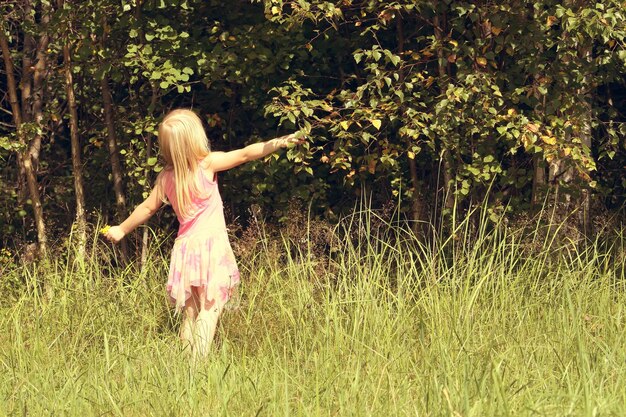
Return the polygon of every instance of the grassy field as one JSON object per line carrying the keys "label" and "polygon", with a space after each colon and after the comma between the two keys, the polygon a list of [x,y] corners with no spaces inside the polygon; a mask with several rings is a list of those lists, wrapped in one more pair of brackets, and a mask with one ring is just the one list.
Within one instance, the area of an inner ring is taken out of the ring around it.
{"label": "grassy field", "polygon": [[349,238],[333,241],[330,259],[316,256],[303,241],[259,237],[254,251],[240,259],[243,281],[237,301],[222,317],[212,357],[204,363],[191,364],[175,335],[181,318],[172,314],[165,297],[167,258],[156,251],[140,272],[134,264],[125,269],[111,268],[105,255],[112,251],[98,239],[83,260],[57,258],[46,266],[5,268],[1,278],[5,294],[0,313],[0,415],[163,416],[626,416],[626,291],[623,238],[610,247],[598,244],[575,250],[532,233],[524,238],[503,228],[470,232],[467,224],[459,226],[455,239],[439,242],[438,250],[426,249],[398,227],[386,226],[372,230],[372,213],[358,213],[333,232]]}

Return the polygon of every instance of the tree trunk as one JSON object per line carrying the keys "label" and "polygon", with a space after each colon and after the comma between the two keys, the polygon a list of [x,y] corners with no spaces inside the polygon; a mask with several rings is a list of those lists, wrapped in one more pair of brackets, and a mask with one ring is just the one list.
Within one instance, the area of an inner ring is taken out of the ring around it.
{"label": "tree trunk", "polygon": [[[148,229],[146,226],[143,230],[142,241],[141,260],[141,264],[142,270],[147,259],[149,242],[149,236]],[[158,96],[158,89],[156,85],[152,83],[152,94],[149,109],[150,114],[153,116],[156,105]],[[146,157],[148,161],[152,156],[152,145],[153,139],[152,134],[148,134],[146,141]],[[146,179],[146,183],[150,184],[150,176],[151,168],[148,164],[145,174]]]}
{"label": "tree trunk", "polygon": [[[32,79],[31,75],[34,70],[32,56],[35,50],[35,41],[32,35],[25,33],[24,37],[22,55],[22,74],[20,82],[21,103],[21,107],[23,119],[22,122],[27,123],[31,121],[31,108],[32,104],[31,100],[32,88]],[[35,24],[31,10],[30,1],[25,1],[23,17],[25,21],[34,26]]]}
{"label": "tree trunk", "polygon": [[[105,122],[107,130],[107,143],[111,165],[113,184],[116,201],[116,219],[119,224],[127,216],[126,201],[123,189],[123,176],[116,135],[114,122],[112,97],[108,83],[108,77],[104,73],[101,83],[101,90],[104,104]],[[128,241],[124,238],[121,242],[121,250],[122,260],[125,264],[129,257]]]}
{"label": "tree trunk", "polygon": [[[532,158],[533,180],[532,184],[531,205],[532,212],[538,212],[540,201],[543,201],[545,197],[546,187],[546,164],[542,155],[534,154]],[[536,96],[538,103],[535,108],[535,113],[542,116],[542,120],[545,124],[546,114],[546,96],[544,95],[541,101],[538,100],[541,98]],[[530,4],[529,9],[528,16],[530,20],[537,20],[539,11]],[[542,56],[544,52],[544,45],[542,44],[537,45],[539,56]],[[541,73],[535,76],[535,83],[539,82],[538,80],[543,78],[543,74]],[[539,85],[533,85],[535,94],[537,94]]]}
{"label": "tree trunk", "polygon": [[[422,199],[421,186],[417,171],[417,165],[414,158],[408,157],[412,189],[411,213],[412,221],[411,228],[418,239],[424,240],[425,231],[423,227],[423,219],[424,205]],[[399,15],[397,18],[397,28],[398,54],[401,55],[404,53],[404,46],[405,40],[404,36],[403,17]],[[403,70],[401,68],[399,76],[399,81],[401,85],[404,83],[405,75]]]}
{"label": "tree trunk", "polygon": [[74,89],[72,75],[70,49],[67,42],[63,48],[65,81],[70,120],[70,131],[72,160],[76,205],[76,231],[78,239],[77,244],[78,256],[84,255],[86,240],[86,224],[85,205],[80,141],[79,140],[77,107],[74,93]]}
{"label": "tree trunk", "polygon": [[[443,45],[446,20],[446,15],[444,11],[440,17],[439,12],[439,2],[435,2],[435,15],[433,19],[434,32],[437,43],[437,52],[439,83],[442,94],[446,87],[445,83],[448,81],[447,61],[444,56]],[[443,170],[443,179],[444,209],[451,210],[454,205],[454,201],[451,187],[453,179],[452,174],[453,171],[450,150],[444,146],[441,155]]]}
{"label": "tree trunk", "polygon": [[[149,237],[148,228],[144,226],[142,234],[140,265],[142,271],[147,260],[149,241]],[[150,104],[148,108],[148,113],[153,116],[158,96],[158,87],[153,83],[151,86],[152,92]],[[146,160],[148,161],[152,156],[152,140],[153,142],[152,134],[148,134],[146,141]],[[142,5],[142,1],[138,1],[134,10],[134,16],[137,21],[141,20]],[[151,169],[148,164],[145,171],[146,184],[150,184],[150,177]],[[141,29],[139,33],[142,44],[146,43],[145,35]]]}
{"label": "tree trunk", "polygon": [[[590,149],[592,145],[592,109],[590,92],[584,90],[590,87],[588,74],[585,78],[584,86],[578,92],[579,97],[581,97],[583,103],[584,109],[582,113],[582,122],[580,128],[580,143]],[[582,189],[579,216],[581,231],[587,238],[591,238],[594,232],[592,223],[590,218],[591,202],[591,193],[589,188],[585,186]],[[588,46],[581,49],[581,57],[583,61],[583,65],[588,67],[592,58],[591,46]]]}
{"label": "tree trunk", "polygon": [[427,230],[424,221],[424,204],[421,192],[420,191],[421,188],[417,170],[417,165],[414,158],[409,158],[409,165],[412,188],[412,198],[411,211],[413,223],[412,225],[412,229],[416,236],[420,239],[426,238],[426,234]]}
{"label": "tree trunk", "polygon": [[47,235],[45,226],[43,209],[40,196],[39,185],[37,180],[36,173],[31,160],[28,154],[24,154],[22,157],[22,162],[24,166],[27,179],[28,188],[32,203],[37,231],[39,246],[39,251],[42,257],[46,258],[47,252]]}
{"label": "tree trunk", "polygon": [[[574,229],[582,235],[588,237],[592,234],[590,217],[589,216],[591,195],[587,184],[583,184],[575,179],[575,171],[572,166],[568,166],[564,158],[557,158],[550,162],[550,181],[555,187],[555,206],[557,210],[557,219],[559,223],[566,222],[570,230]],[[587,42],[577,44],[578,63],[578,70],[585,73],[582,84],[575,89],[566,92],[572,94],[582,106],[574,105],[566,116],[572,120],[579,121],[572,135],[577,137],[566,137],[566,143],[577,142],[584,148],[591,149],[592,121],[592,110],[591,105],[589,75],[592,53],[592,45]],[[585,2],[580,0],[571,0],[565,3],[574,9],[585,7]],[[563,192],[559,189],[561,184],[567,186],[567,190]],[[580,194],[570,191],[580,188]],[[569,216],[575,212],[576,216]]]}
{"label": "tree trunk", "polygon": [[542,157],[534,154],[533,159],[533,177],[532,190],[531,203],[533,210],[536,210],[539,206],[540,201],[542,200],[541,196],[546,184],[545,165]]}
{"label": "tree trunk", "polygon": [[561,193],[561,183],[568,185],[570,185],[573,179],[573,169],[567,165],[566,161],[561,158],[556,158],[549,163],[549,180],[554,192],[554,203],[558,208],[561,215],[563,216],[570,210],[571,196],[568,191]]}
{"label": "tree trunk", "polygon": [[[108,81],[108,74],[104,73],[101,82],[101,89],[105,118],[105,123],[107,130],[107,145],[109,153],[114,190],[116,201],[116,222],[121,223],[127,215],[126,201],[124,193],[122,167],[119,152],[114,120],[113,100]],[[120,242],[122,261],[127,264],[129,256],[128,240],[124,239]],[[105,49],[107,39],[107,35],[110,29],[107,24],[106,17],[102,18],[103,33],[100,44],[102,49]]]}
{"label": "tree trunk", "polygon": [[101,87],[104,105],[105,121],[107,132],[107,142],[111,164],[114,191],[116,199],[116,203],[118,219],[121,219],[126,216],[126,201],[123,189],[123,178],[121,165],[113,116],[113,106],[111,94],[108,82],[108,77],[105,75],[101,81]]}
{"label": "tree trunk", "polygon": [[[33,65],[31,56],[35,48],[35,42],[33,36],[25,33],[24,37],[22,53],[22,71],[20,83],[22,121],[25,124],[30,121],[31,91],[32,90],[31,75]],[[28,192],[27,182],[25,182],[26,177],[26,173],[22,158],[18,158],[19,168],[19,173],[17,185],[17,194],[19,203],[23,204],[27,198]],[[23,19],[34,25],[33,16],[32,18],[30,0],[25,0],[23,7]]]}
{"label": "tree trunk", "polygon": [[[47,33],[51,10],[49,5],[42,10],[42,15],[41,24],[45,26],[37,47],[36,58],[36,62],[34,66],[33,83],[33,95],[32,118],[42,132],[43,112],[44,82],[48,69],[46,52],[49,42],[49,37]],[[29,146],[29,154],[37,172],[38,170],[42,140],[42,134],[37,133],[34,137]]]}
{"label": "tree trunk", "polygon": [[[39,24],[42,28],[41,35],[37,43],[32,35],[26,34],[24,38],[22,69],[22,77],[20,81],[20,87],[22,106],[22,117],[24,123],[35,122],[38,128],[39,132],[43,132],[43,83],[47,67],[47,57],[46,52],[49,42],[49,37],[47,33],[50,14],[50,6],[42,5],[40,23],[34,21],[30,0],[25,0],[24,5],[24,19],[31,25]],[[40,152],[43,136],[39,133],[35,133],[29,141],[29,153],[34,171],[38,173]],[[24,200],[23,187],[18,182],[18,197],[20,201]],[[24,174],[24,169],[21,165],[21,173]],[[35,62],[32,61],[35,54]]]}
{"label": "tree trunk", "polygon": [[18,164],[23,167],[33,209],[38,238],[38,247],[40,255],[44,257],[47,255],[47,238],[43,210],[41,202],[39,188],[35,171],[27,149],[28,144],[26,139],[22,130],[22,115],[17,94],[17,84],[14,75],[14,68],[4,30],[4,19],[0,25],[0,47],[2,51],[5,68],[7,75],[7,87],[18,139],[24,150],[18,151]]}
{"label": "tree trunk", "polygon": [[[590,217],[591,205],[591,200],[592,196],[590,191],[586,186],[582,190],[580,210],[579,215],[579,219],[582,230],[580,231],[588,238],[592,238],[594,233],[593,224]],[[585,124],[581,141],[585,145],[591,147],[591,133],[590,118]]]}

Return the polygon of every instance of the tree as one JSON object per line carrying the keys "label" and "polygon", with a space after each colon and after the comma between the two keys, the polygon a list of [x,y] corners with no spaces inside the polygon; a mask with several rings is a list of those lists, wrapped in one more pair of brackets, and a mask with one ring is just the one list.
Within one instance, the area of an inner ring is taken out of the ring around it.
{"label": "tree", "polygon": [[[482,203],[485,191],[490,190],[489,211],[494,219],[500,218],[506,207],[520,209],[539,201],[538,194],[546,178],[542,170],[549,165],[548,185],[558,200],[575,198],[578,203],[566,206],[566,210],[583,205],[582,213],[588,213],[590,190],[595,186],[592,131],[599,127],[594,120],[590,94],[598,85],[615,80],[624,61],[624,21],[619,2],[571,2],[565,5],[554,1],[534,2],[512,1],[493,3],[441,2],[349,2],[334,3],[325,1],[297,2],[265,1],[266,11],[280,24],[315,27],[308,49],[325,48],[324,42],[341,44],[335,54],[351,51],[354,62],[340,66],[341,81],[334,85],[312,85],[306,77],[295,76],[276,90],[277,96],[268,111],[285,123],[296,123],[325,137],[332,136],[333,152],[321,158],[342,172],[349,183],[359,172],[364,182],[368,173],[389,178],[392,184],[404,184],[408,176],[415,185],[415,163],[399,164],[398,156],[405,155],[422,163],[418,170],[432,178],[441,171],[426,162],[435,159],[443,168],[443,183],[452,190],[460,208]],[[451,211],[452,201],[445,197],[442,205],[445,213]],[[410,36],[402,36],[403,27],[416,28]],[[583,189],[582,193],[572,194],[575,189]],[[423,190],[424,195],[439,195]]]}
{"label": "tree", "polygon": [[[22,78],[19,83],[15,79],[15,69],[7,36],[7,28],[4,23],[9,19],[3,19],[0,28],[0,41],[7,80],[7,86],[15,129],[17,159],[20,172],[24,171],[36,225],[39,251],[41,255],[45,256],[47,252],[47,235],[37,176],[42,137],[43,123],[42,99],[43,93],[43,74],[46,70],[47,62],[45,52],[48,42],[48,35],[44,30],[41,34],[37,44],[30,32],[25,34],[23,50],[24,64],[31,64],[29,56],[36,55],[37,61],[34,66],[25,66],[22,70]],[[27,0],[21,4],[25,22],[32,22],[32,4]],[[44,7],[42,14],[42,25],[47,23],[49,9]],[[18,98],[18,85],[22,94],[22,107]],[[18,185],[18,195],[23,196],[21,182]],[[34,97],[31,102],[31,87],[34,83]],[[21,10],[16,8],[14,14]]]}
{"label": "tree", "polygon": [[[159,118],[173,107],[193,107],[204,120],[214,149],[231,149],[290,130],[303,129],[312,139],[299,149],[246,165],[219,177],[228,210],[244,223],[249,206],[260,205],[273,220],[285,220],[290,200],[300,200],[315,214],[333,220],[366,194],[376,207],[397,200],[417,235],[427,239],[433,229],[445,231],[448,224],[483,203],[492,221],[541,207],[545,200],[565,217],[573,209],[580,215],[567,217],[573,226],[590,235],[590,207],[603,201],[614,209],[626,187],[624,176],[623,72],[626,56],[623,6],[617,1],[557,0],[484,2],[442,1],[283,1],[227,2],[216,0],[164,0],[159,2],[96,0],[60,3],[35,0],[17,0],[3,7],[1,47],[3,60],[0,87],[0,157],[5,161],[0,199],[5,206],[0,221],[4,243],[28,241],[36,236],[44,253],[47,233],[67,230],[75,217],[88,221],[86,213],[101,211],[105,218],[125,216],[127,207],[141,201],[161,167],[153,145]],[[129,247],[145,257],[148,238],[132,235]],[[80,204],[80,173],[90,188]],[[169,226],[173,219],[165,213],[159,221]]]}
{"label": "tree", "polygon": [[63,33],[66,33],[62,48],[63,52],[63,65],[67,102],[69,110],[69,117],[72,167],[73,169],[74,187],[76,207],[76,214],[75,231],[78,237],[77,250],[79,258],[84,254],[86,242],[86,228],[85,197],[83,175],[83,169],[81,159],[81,148],[79,136],[78,116],[77,105],[74,90],[74,86],[72,74],[71,41],[69,37],[72,31],[72,26],[71,22],[74,18],[72,11],[72,4],[67,4],[62,0],[58,0],[58,6],[59,10],[68,11],[68,18]]}

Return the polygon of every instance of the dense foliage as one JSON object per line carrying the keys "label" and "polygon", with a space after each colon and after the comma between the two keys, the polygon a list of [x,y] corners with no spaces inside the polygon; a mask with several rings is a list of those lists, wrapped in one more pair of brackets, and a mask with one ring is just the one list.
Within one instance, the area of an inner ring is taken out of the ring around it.
{"label": "dense foliage", "polygon": [[[73,223],[80,231],[101,212],[112,223],[142,199],[160,168],[154,137],[159,118],[173,107],[193,107],[203,117],[213,148],[228,150],[298,128],[307,132],[310,140],[304,146],[233,170],[222,177],[222,192],[231,217],[245,218],[251,206],[260,205],[264,214],[280,221],[290,203],[297,202],[317,215],[333,218],[364,195],[376,205],[399,201],[408,219],[433,224],[455,211],[462,213],[485,202],[493,219],[542,207],[546,202],[564,213],[577,212],[571,222],[585,234],[592,234],[590,210],[620,208],[626,192],[626,156],[623,75],[626,64],[626,6],[619,0],[594,1],[566,0],[471,2],[452,0],[405,1],[342,1],[93,0],[10,0],[2,3],[0,86],[1,229],[3,245],[37,240],[45,251],[46,236],[60,229],[65,237]],[[171,224],[167,214],[160,221]]]}

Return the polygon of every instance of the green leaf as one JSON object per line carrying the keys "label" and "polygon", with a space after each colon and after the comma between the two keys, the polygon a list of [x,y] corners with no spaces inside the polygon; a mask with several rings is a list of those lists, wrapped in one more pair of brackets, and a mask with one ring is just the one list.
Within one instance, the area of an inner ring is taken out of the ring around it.
{"label": "green leaf", "polygon": [[464,195],[468,195],[470,190],[470,185],[468,181],[467,180],[463,180],[461,190],[460,188],[460,193]]}
{"label": "green leaf", "polygon": [[396,55],[395,55],[389,50],[385,49],[383,51],[386,56],[391,62],[394,66],[397,66],[400,61],[400,57]]}
{"label": "green leaf", "polygon": [[478,176],[480,174],[480,170],[472,166],[468,166],[467,169],[467,170],[475,176]]}

